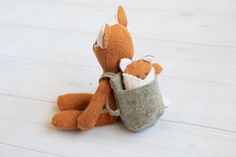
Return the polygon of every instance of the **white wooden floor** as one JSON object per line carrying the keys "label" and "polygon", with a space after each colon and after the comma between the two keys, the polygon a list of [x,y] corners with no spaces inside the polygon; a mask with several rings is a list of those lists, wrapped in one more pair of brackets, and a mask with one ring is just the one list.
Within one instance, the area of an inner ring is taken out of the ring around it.
{"label": "white wooden floor", "polygon": [[[64,156],[68,157],[89,156],[136,156],[185,157],[193,156],[200,157],[236,157],[236,0],[230,0],[130,0],[102,0],[98,1],[86,0],[0,0],[0,136],[0,157],[30,157],[34,156],[41,157],[51,157]],[[91,47],[102,25],[106,22],[112,21],[118,4],[124,4],[129,21],[129,29],[134,37],[136,58],[148,53],[156,55],[166,71],[160,76],[160,84],[163,95],[171,101],[171,105],[157,125],[141,133],[130,133],[120,124],[97,128],[89,132],[82,133],[77,131],[69,132],[60,131],[52,127],[50,123],[51,116],[57,112],[55,101],[58,95],[70,92],[93,92],[96,88],[101,71]]]}

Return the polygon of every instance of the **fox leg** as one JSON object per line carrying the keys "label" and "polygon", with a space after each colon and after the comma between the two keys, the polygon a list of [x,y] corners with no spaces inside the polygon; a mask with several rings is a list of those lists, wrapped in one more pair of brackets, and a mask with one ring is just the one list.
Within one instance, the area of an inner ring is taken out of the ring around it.
{"label": "fox leg", "polygon": [[[79,116],[80,116],[82,112],[77,110],[65,110],[67,111],[62,111],[56,114],[52,119],[52,123],[56,128],[66,130],[72,130],[79,129],[77,125],[77,120]],[[109,125],[115,123],[117,119],[117,117],[112,116],[108,113],[106,112],[104,112],[99,115],[99,116],[95,126],[100,126]]]}
{"label": "fox leg", "polygon": [[106,125],[110,125],[116,122],[118,118],[119,117],[115,117],[106,112],[100,114],[95,126],[97,127]]}
{"label": "fox leg", "polygon": [[76,110],[65,110],[67,111],[62,111],[53,116],[52,121],[52,123],[56,128],[66,130],[73,130],[78,129],[77,124],[77,119],[80,115],[83,112]]}
{"label": "fox leg", "polygon": [[66,94],[58,97],[57,102],[57,104],[60,110],[83,110],[87,107],[89,103],[92,98],[93,94],[85,93],[74,93],[70,94]]}
{"label": "fox leg", "polygon": [[[109,125],[115,123],[117,121],[118,117],[113,116],[106,112],[103,112],[100,114],[95,126],[98,127],[96,126],[100,126]],[[111,93],[109,97],[109,105],[112,110],[116,110],[117,108],[117,107],[114,94],[112,90]]]}

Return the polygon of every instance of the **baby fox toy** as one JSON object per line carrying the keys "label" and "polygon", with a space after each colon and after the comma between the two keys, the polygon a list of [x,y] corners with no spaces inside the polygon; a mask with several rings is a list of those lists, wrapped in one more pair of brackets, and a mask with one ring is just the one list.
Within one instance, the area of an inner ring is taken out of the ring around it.
{"label": "baby fox toy", "polygon": [[146,56],[140,60],[134,61],[129,60],[131,59],[125,58],[121,59],[119,66],[122,72],[110,77],[110,81],[118,106],[116,111],[111,109],[107,103],[106,108],[109,113],[114,116],[119,116],[123,122],[126,127],[130,130],[135,131],[139,131],[147,128],[155,124],[155,123],[164,112],[164,105],[159,89],[156,76],[162,71],[162,67],[158,64],[154,62],[154,57],[150,56]]}
{"label": "baby fox toy", "polygon": [[144,129],[153,125],[156,121],[164,112],[162,99],[157,82],[156,75],[160,73],[162,70],[161,66],[156,63],[153,63],[153,57],[148,56],[136,61],[131,61],[134,54],[133,42],[130,34],[127,29],[127,21],[125,13],[122,7],[118,7],[117,17],[118,23],[110,26],[106,23],[99,34],[97,41],[93,44],[93,50],[99,63],[103,70],[103,74],[99,80],[99,84],[95,93],[94,94],[86,93],[78,93],[66,94],[58,97],[57,103],[59,108],[61,111],[52,118],[52,123],[56,128],[67,130],[79,129],[84,131],[89,130],[97,126],[102,126],[115,123],[120,116],[121,119],[127,128],[134,131],[138,131]]}
{"label": "baby fox toy", "polygon": [[135,61],[132,62],[131,60],[127,58],[121,59],[120,64],[120,68],[123,73],[122,72],[124,87],[125,85],[125,89],[132,89],[140,87],[145,85],[154,80],[156,75],[157,75],[162,71],[162,67],[159,64],[155,63],[154,62],[154,57],[152,56],[145,56],[145,57],[139,60]]}

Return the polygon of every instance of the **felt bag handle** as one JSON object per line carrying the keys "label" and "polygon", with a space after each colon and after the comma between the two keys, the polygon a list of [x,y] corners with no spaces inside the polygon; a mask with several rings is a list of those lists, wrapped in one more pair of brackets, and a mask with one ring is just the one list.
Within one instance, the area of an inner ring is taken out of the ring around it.
{"label": "felt bag handle", "polygon": [[108,100],[109,100],[109,96],[105,105],[106,107],[106,109],[110,115],[115,116],[120,116],[120,110],[118,109],[114,111],[110,108]]}
{"label": "felt bag handle", "polygon": [[[110,115],[115,116],[120,116],[120,110],[118,109],[114,111],[110,108],[109,103],[109,97],[108,97],[105,105],[106,109]],[[104,78],[110,78],[111,79],[114,75],[115,77],[115,73],[109,72],[104,72],[100,78],[99,81],[103,79]]]}

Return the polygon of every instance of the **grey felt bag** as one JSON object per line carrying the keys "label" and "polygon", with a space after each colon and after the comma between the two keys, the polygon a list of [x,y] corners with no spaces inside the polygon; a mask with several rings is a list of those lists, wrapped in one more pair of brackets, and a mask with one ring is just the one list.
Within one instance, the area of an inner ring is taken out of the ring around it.
{"label": "grey felt bag", "polygon": [[120,116],[124,124],[129,130],[136,131],[140,131],[154,125],[159,118],[164,112],[164,104],[160,92],[158,83],[157,78],[153,81],[148,84],[141,87],[129,90],[125,90],[123,83],[122,76],[121,72],[116,74],[111,73],[107,72],[109,73],[104,73],[101,78],[108,77],[110,78],[110,83],[114,93],[117,104],[117,108],[119,108],[115,111],[111,110],[108,104],[110,103],[106,103],[106,108],[109,113],[114,116]]}

